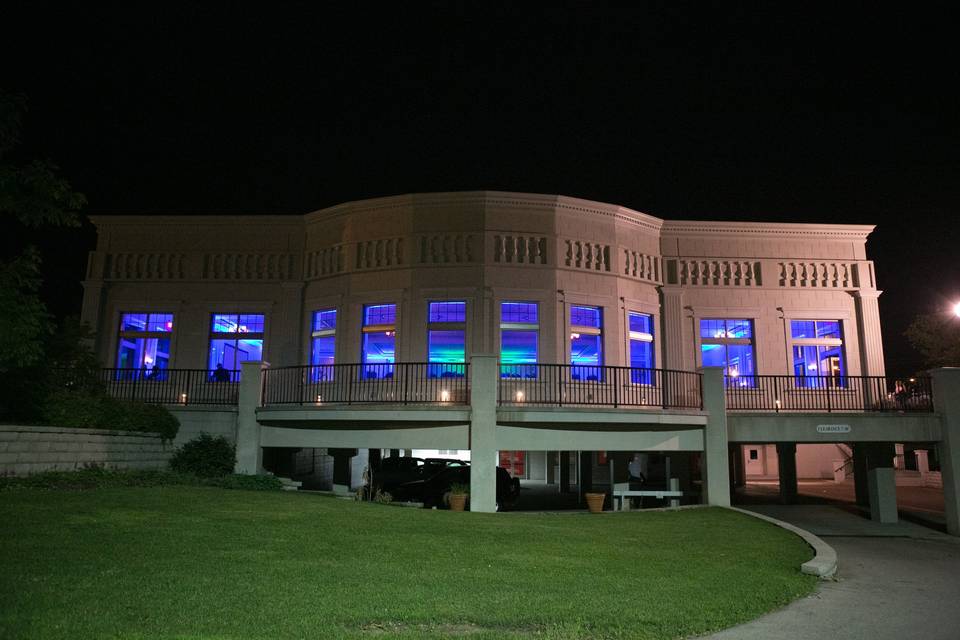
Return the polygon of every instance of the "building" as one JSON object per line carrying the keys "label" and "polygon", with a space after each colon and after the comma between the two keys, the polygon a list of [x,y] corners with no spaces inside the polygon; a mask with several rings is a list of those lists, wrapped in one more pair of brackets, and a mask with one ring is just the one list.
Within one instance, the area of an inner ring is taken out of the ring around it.
{"label": "building", "polygon": [[[741,481],[761,451],[776,446],[779,476],[796,479],[796,443],[826,445],[810,459],[836,458],[836,443],[854,442],[857,436],[785,437],[777,430],[789,414],[809,427],[820,414],[841,411],[901,430],[887,439],[872,436],[870,442],[939,442],[926,381],[915,381],[908,391],[885,377],[874,268],[865,251],[872,226],[670,221],[614,205],[560,196],[496,192],[409,194],[348,203],[300,216],[97,216],[98,245],[89,258],[82,317],[97,333],[96,349],[116,390],[176,406],[187,437],[203,430],[237,437],[242,469],[256,472],[274,449],[328,450],[348,459],[366,449],[472,450],[473,459],[499,460],[528,479],[564,484],[578,468],[582,485],[614,479],[607,460],[640,452],[698,452],[693,462],[676,459],[673,472],[697,479],[696,464],[711,502],[729,501],[728,474]],[[857,464],[886,467],[889,448],[869,456],[864,443]],[[474,503],[484,503],[484,474],[474,472]],[[717,390],[701,379],[700,370],[719,374]]]}

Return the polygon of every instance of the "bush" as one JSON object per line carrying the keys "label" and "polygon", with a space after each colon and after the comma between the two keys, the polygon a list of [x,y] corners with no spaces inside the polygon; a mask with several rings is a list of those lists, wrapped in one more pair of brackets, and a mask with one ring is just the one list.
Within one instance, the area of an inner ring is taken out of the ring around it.
{"label": "bush", "polygon": [[229,475],[219,478],[201,478],[191,475],[162,470],[111,470],[96,466],[89,466],[79,471],[50,471],[23,477],[0,477],[0,490],[25,489],[69,490],[85,490],[103,488],[133,487],[192,486],[209,486],[227,489],[258,490],[280,490],[283,485],[278,478],[271,476],[255,476]]}
{"label": "bush", "polygon": [[53,426],[80,428],[113,429],[157,433],[166,440],[173,440],[179,429],[179,420],[164,407],[136,402],[122,401],[103,394],[80,392],[60,391],[49,396],[45,403],[44,414],[45,421]]}
{"label": "bush", "polygon": [[235,446],[221,436],[213,437],[206,433],[201,435],[185,444],[174,453],[170,461],[170,467],[174,472],[190,474],[203,478],[218,478],[232,473],[235,466]]}

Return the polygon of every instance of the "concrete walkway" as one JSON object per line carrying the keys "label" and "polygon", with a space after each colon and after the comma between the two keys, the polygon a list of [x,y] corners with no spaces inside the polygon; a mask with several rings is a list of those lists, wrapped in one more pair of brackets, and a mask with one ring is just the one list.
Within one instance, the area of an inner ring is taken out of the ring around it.
{"label": "concrete walkway", "polygon": [[956,640],[960,635],[960,580],[960,539],[906,521],[891,525],[880,525],[835,507],[816,505],[796,505],[788,506],[758,505],[747,508],[785,521],[815,533],[835,548],[839,556],[838,581],[823,582],[814,594],[749,623],[709,636],[716,639],[813,640],[902,640],[909,638]]}

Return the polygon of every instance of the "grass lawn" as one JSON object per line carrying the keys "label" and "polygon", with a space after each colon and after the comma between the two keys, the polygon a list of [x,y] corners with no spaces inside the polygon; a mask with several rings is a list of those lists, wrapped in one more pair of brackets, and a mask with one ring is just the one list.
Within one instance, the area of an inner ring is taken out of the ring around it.
{"label": "grass lawn", "polygon": [[237,491],[205,487],[156,487],[73,491],[13,490],[0,492],[0,638],[190,638],[219,639],[487,637],[598,638],[676,638],[723,628],[755,617],[812,591],[816,580],[799,572],[799,565],[813,554],[800,539],[767,523],[721,509],[611,514],[472,514],[357,503],[309,494]]}

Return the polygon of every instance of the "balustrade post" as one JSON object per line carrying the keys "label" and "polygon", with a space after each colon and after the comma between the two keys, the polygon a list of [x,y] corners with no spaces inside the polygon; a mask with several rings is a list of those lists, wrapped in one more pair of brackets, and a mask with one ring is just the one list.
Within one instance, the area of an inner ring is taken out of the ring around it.
{"label": "balustrade post", "polygon": [[614,400],[613,404],[614,408],[619,408],[619,368],[615,367],[612,369],[614,376],[613,374],[614,382]]}

